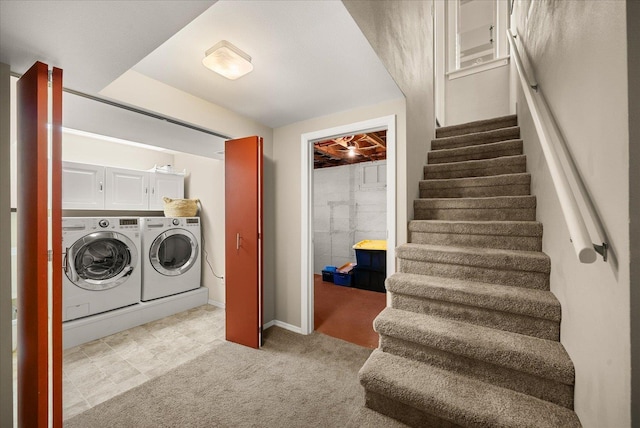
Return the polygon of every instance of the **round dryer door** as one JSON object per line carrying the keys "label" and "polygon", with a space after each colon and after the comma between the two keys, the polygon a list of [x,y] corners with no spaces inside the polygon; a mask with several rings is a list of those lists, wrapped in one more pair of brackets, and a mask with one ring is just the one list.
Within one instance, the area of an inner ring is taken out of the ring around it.
{"label": "round dryer door", "polygon": [[163,233],[156,238],[151,246],[149,255],[151,264],[157,272],[167,276],[177,276],[183,274],[193,267],[198,258],[198,244],[194,235],[188,231],[183,229],[172,229]]}
{"label": "round dryer door", "polygon": [[67,251],[65,269],[67,277],[76,285],[84,289],[100,291],[113,288],[127,281],[137,262],[137,251],[135,245],[128,237],[116,232],[97,232],[83,237],[74,243]]}

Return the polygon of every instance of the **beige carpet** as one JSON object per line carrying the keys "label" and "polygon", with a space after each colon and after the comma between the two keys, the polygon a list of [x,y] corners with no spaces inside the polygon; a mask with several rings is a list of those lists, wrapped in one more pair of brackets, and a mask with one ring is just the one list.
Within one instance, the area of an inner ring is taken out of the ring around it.
{"label": "beige carpet", "polygon": [[363,408],[363,388],[358,384],[357,372],[372,351],[316,332],[306,337],[273,326],[265,332],[266,344],[260,351],[227,342],[222,343],[215,349],[163,375],[107,401],[65,422],[65,428],[83,427],[323,427],[394,426],[395,421]]}
{"label": "beige carpet", "polygon": [[380,337],[379,345],[359,372],[367,407],[415,427],[441,428],[462,427],[564,428],[581,426],[573,409],[575,373],[573,363],[560,341],[561,304],[550,290],[549,279],[551,260],[542,250],[542,224],[536,221],[536,196],[531,194],[531,176],[526,171],[526,160],[516,116],[509,116],[438,129],[419,185],[420,195],[414,202],[414,218],[409,225],[409,242],[396,248],[397,270],[385,283],[391,304],[376,317],[374,328]]}

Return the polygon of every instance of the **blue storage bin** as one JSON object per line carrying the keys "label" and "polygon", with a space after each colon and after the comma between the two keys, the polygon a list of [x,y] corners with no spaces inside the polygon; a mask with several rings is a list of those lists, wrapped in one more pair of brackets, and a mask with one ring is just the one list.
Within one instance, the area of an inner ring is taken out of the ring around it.
{"label": "blue storage bin", "polygon": [[347,286],[350,287],[351,285],[351,274],[349,273],[335,272],[333,275],[334,284],[343,286]]}
{"label": "blue storage bin", "polygon": [[334,275],[335,271],[322,270],[322,280],[325,282],[329,282],[333,283],[334,281]]}

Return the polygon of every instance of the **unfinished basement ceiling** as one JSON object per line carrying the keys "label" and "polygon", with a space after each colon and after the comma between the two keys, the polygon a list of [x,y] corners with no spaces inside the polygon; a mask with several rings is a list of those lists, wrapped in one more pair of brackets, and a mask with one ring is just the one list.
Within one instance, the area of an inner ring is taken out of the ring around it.
{"label": "unfinished basement ceiling", "polygon": [[372,132],[338,137],[320,141],[314,143],[314,169],[324,168],[358,163],[363,162],[380,161],[386,159],[386,130]]}

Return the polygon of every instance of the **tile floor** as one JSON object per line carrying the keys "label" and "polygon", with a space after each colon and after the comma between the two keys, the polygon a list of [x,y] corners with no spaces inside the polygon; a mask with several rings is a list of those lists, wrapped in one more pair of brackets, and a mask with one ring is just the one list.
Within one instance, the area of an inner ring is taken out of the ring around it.
{"label": "tile floor", "polygon": [[[164,373],[194,358],[224,342],[224,310],[211,305],[205,305],[65,350],[63,357],[63,416],[65,420],[117,395]],[[14,353],[14,386],[16,382],[16,353]]]}
{"label": "tile floor", "polygon": [[69,418],[184,363],[213,348],[224,341],[224,310],[210,305],[204,305],[199,307],[65,350],[63,364],[63,397],[64,419]]}

